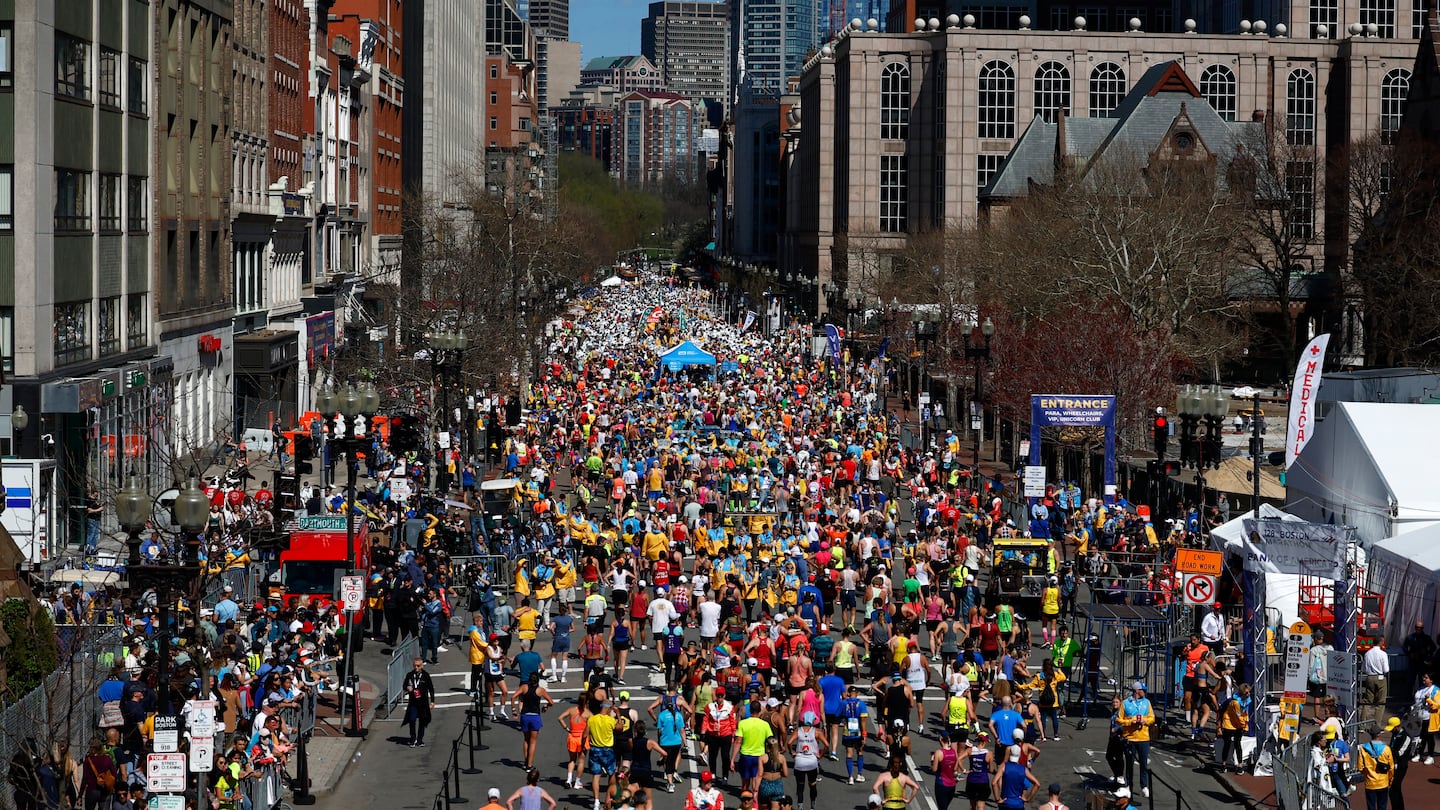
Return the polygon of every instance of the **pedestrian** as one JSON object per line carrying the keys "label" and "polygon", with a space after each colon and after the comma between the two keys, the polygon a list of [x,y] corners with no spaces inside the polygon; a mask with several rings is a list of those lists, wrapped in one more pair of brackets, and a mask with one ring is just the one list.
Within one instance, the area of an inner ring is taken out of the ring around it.
{"label": "pedestrian", "polygon": [[986,801],[991,797],[991,781],[994,770],[992,754],[989,748],[989,733],[980,731],[974,740],[967,745],[965,758],[967,770],[966,776],[965,795],[969,801],[971,810],[984,810]]}
{"label": "pedestrian", "polygon": [[501,803],[501,792],[499,788],[492,787],[487,790],[487,803],[481,806],[478,810],[507,810],[507,806]]}
{"label": "pedestrian", "polygon": [[588,717],[586,731],[589,749],[588,770],[592,776],[591,787],[593,798],[593,810],[600,810],[607,802],[602,798],[609,795],[617,764],[614,748],[615,730],[617,723],[616,711],[612,702],[607,700],[602,703],[600,710]]}
{"label": "pedestrian", "polygon": [[472,624],[467,632],[468,642],[468,659],[470,667],[469,694],[480,696],[485,673],[486,654],[488,647],[483,631],[483,614],[477,611],[472,614]]}
{"label": "pedestrian", "polygon": [[1389,656],[1384,639],[1380,637],[1365,653],[1362,660],[1363,671],[1362,692],[1362,702],[1368,707],[1369,719],[1377,724],[1380,718],[1385,712],[1388,700],[1388,682],[1390,670]]}
{"label": "pedestrian", "polygon": [[1242,762],[1241,739],[1248,731],[1252,706],[1251,685],[1243,682],[1235,693],[1220,708],[1218,726],[1222,742],[1220,754],[1220,768],[1238,773],[1243,771]]}
{"label": "pedestrian", "polygon": [[545,790],[539,786],[539,773],[537,769],[527,766],[526,785],[519,788],[506,800],[506,807],[511,810],[554,810],[556,803],[555,799]]}
{"label": "pedestrian", "polygon": [[540,684],[541,676],[539,672],[532,672],[526,681],[516,691],[510,702],[517,712],[523,737],[523,751],[525,767],[533,770],[536,743],[543,724],[542,713],[554,705],[554,701],[546,689]]}
{"label": "pedestrian", "polygon": [[857,686],[852,683],[846,686],[846,694],[840,706],[841,734],[841,741],[845,749],[845,760],[848,784],[864,783],[864,742],[867,732],[868,709],[866,703],[859,698]]}
{"label": "pedestrian", "polygon": [[958,784],[958,773],[960,765],[960,756],[948,729],[942,729],[939,734],[940,746],[932,753],[930,765],[935,781],[935,796],[938,810],[948,810],[956,795]]}
{"label": "pedestrian", "polygon": [[1402,723],[1399,717],[1390,717],[1385,728],[1391,735],[1390,746],[1395,762],[1392,781],[1390,787],[1390,807],[1394,810],[1405,810],[1405,802],[1403,792],[1403,782],[1413,755],[1418,745],[1418,726],[1414,722]]}
{"label": "pedestrian", "polygon": [[1022,754],[1019,746],[1011,746],[1004,764],[998,768],[992,781],[992,789],[997,799],[999,810],[1022,810],[1038,789],[1039,783],[1028,766],[1021,762]]}
{"label": "pedestrian", "polygon": [[567,773],[565,781],[566,788],[581,788],[582,759],[586,746],[586,733],[588,718],[588,713],[581,702],[567,708],[558,719],[559,724],[565,729],[567,736]]}
{"label": "pedestrian", "polygon": [[571,633],[574,626],[574,618],[571,614],[571,605],[567,602],[561,602],[556,615],[551,619],[549,627],[552,636],[550,662],[550,680],[557,680],[562,684],[566,683],[568,676],[571,641]]}
{"label": "pedestrian", "polygon": [[1069,808],[1061,802],[1062,785],[1056,783],[1052,783],[1047,787],[1048,799],[1046,803],[1040,806],[1039,810],[1069,810]]}
{"label": "pedestrian", "polygon": [[708,770],[704,770],[699,777],[699,785],[689,791],[686,799],[685,810],[723,810],[723,795],[714,785],[714,774]]}
{"label": "pedestrian", "polygon": [[1430,659],[1437,649],[1436,644],[1426,632],[1422,621],[1416,621],[1412,633],[1407,636],[1402,643],[1402,651],[1405,655],[1407,660],[1407,667],[1412,679],[1411,691],[1417,691],[1420,687],[1422,678],[1428,669]]}
{"label": "pedestrian", "polygon": [[1440,687],[1437,687],[1431,674],[1427,672],[1421,676],[1421,685],[1414,695],[1413,714],[1422,721],[1421,730],[1421,742],[1416,754],[1412,756],[1412,762],[1423,759],[1423,765],[1434,765],[1434,758],[1437,732],[1440,732]]}
{"label": "pedestrian", "polygon": [[1155,716],[1147,694],[1146,683],[1137,680],[1132,686],[1132,695],[1121,704],[1119,722],[1126,741],[1125,750],[1126,773],[1125,780],[1126,786],[1133,785],[1135,765],[1139,765],[1139,779],[1142,795],[1148,798],[1150,794],[1149,754],[1150,750],[1150,728],[1155,722]]}
{"label": "pedestrian", "polygon": [[1378,726],[1371,726],[1366,732],[1369,739],[1366,743],[1359,746],[1358,770],[1363,779],[1367,810],[1387,810],[1390,787],[1394,778],[1394,757],[1392,751],[1380,738],[1383,732]]}
{"label": "pedestrian", "polygon": [[887,770],[878,777],[875,783],[875,793],[882,797],[884,810],[904,810],[919,792],[919,786],[904,770],[904,758],[892,756],[889,760]]}
{"label": "pedestrian", "polygon": [[426,728],[430,722],[435,703],[435,689],[430,675],[424,668],[424,660],[418,657],[413,660],[413,670],[405,675],[402,687],[407,698],[406,721],[409,731],[409,739],[407,744],[411,747],[425,747],[424,736]]}
{"label": "pedestrian", "polygon": [[[820,724],[820,719],[812,712],[806,712],[800,719],[800,724],[791,734],[789,740],[790,749],[794,752],[793,768],[795,773],[796,791],[797,807],[815,810],[818,792],[819,761],[828,751],[828,744]],[[809,799],[807,804],[806,798],[807,791]]]}

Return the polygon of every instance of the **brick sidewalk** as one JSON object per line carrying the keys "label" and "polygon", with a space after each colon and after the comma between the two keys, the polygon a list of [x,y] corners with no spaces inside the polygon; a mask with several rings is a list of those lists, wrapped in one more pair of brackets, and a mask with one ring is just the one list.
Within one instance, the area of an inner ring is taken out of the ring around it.
{"label": "brick sidewalk", "polygon": [[[1440,807],[1440,765],[1425,766],[1419,763],[1411,763],[1403,783],[1403,793],[1408,806],[1427,808]],[[1225,775],[1221,780],[1231,782],[1238,791],[1251,797],[1254,807],[1269,810],[1279,810],[1273,777],[1257,777],[1246,773],[1237,775]],[[1365,808],[1364,788],[1358,787],[1348,798],[1352,808]]]}

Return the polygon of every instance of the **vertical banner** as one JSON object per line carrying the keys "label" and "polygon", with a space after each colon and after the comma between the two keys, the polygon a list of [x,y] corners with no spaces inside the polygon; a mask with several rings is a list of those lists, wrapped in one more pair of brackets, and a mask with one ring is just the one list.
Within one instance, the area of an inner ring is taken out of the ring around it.
{"label": "vertical banner", "polygon": [[1115,501],[1116,492],[1115,475],[1115,423],[1116,397],[1109,395],[1063,395],[1045,394],[1032,396],[1031,429],[1029,448],[1029,465],[1041,466],[1041,427],[1103,427],[1105,431],[1104,486],[1104,500],[1108,505]]}
{"label": "vertical banner", "polygon": [[841,348],[839,330],[834,324],[826,324],[825,329],[829,350],[831,356],[832,364],[838,366],[841,361]]}
{"label": "vertical banner", "polygon": [[753,324],[758,316],[754,309],[746,311],[744,322],[739,331],[739,333],[743,335]]}
{"label": "vertical banner", "polygon": [[883,339],[879,345],[877,353],[877,358],[881,360],[885,358],[890,340],[888,336]]}
{"label": "vertical banner", "polygon": [[1322,377],[1324,357],[1330,335],[1326,333],[1317,336],[1310,342],[1302,353],[1295,372],[1290,398],[1287,423],[1286,460],[1287,469],[1293,463],[1309,440],[1315,420],[1313,405]]}

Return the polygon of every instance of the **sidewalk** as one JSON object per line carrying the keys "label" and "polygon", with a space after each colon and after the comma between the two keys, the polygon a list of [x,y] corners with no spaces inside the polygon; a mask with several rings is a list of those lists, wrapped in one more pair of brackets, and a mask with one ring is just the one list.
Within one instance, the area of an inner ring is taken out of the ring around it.
{"label": "sidewalk", "polygon": [[[339,712],[339,694],[328,690],[317,699],[315,732],[306,745],[311,794],[331,793],[339,783],[349,765],[355,760],[365,736],[346,736],[345,732],[349,727],[349,715],[341,716]],[[363,711],[361,721],[363,729],[369,730],[383,690],[372,682],[362,677],[360,681],[360,698]]]}

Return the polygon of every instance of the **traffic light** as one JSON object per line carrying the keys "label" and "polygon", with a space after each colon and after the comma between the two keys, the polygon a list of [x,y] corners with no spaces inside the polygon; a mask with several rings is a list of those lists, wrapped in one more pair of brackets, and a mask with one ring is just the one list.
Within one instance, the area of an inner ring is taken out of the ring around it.
{"label": "traffic light", "polygon": [[313,473],[314,443],[310,434],[298,432],[293,437],[295,455],[295,468],[297,477]]}
{"label": "traffic light", "polygon": [[392,452],[399,455],[412,451],[419,451],[421,437],[416,417],[406,414],[402,414],[391,418],[391,429],[389,443]]}
{"label": "traffic light", "polygon": [[1157,459],[1163,460],[1165,457],[1167,444],[1169,436],[1169,426],[1167,418],[1161,413],[1157,413],[1153,425],[1153,435],[1154,451]]}

